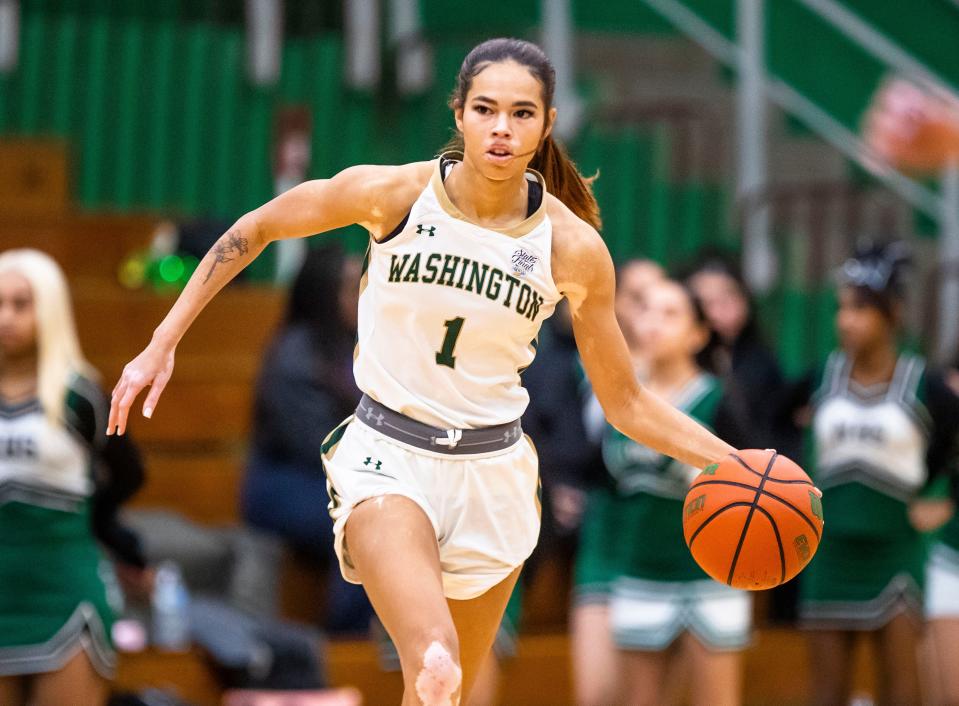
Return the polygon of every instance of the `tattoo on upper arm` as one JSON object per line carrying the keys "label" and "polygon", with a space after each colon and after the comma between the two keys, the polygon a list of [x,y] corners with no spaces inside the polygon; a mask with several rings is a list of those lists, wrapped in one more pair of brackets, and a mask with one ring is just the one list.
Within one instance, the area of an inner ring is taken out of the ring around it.
{"label": "tattoo on upper arm", "polygon": [[238,255],[241,256],[246,255],[249,251],[247,239],[240,236],[238,231],[231,230],[212,247],[211,252],[215,258],[203,282],[204,284],[209,280],[218,264],[231,261]]}

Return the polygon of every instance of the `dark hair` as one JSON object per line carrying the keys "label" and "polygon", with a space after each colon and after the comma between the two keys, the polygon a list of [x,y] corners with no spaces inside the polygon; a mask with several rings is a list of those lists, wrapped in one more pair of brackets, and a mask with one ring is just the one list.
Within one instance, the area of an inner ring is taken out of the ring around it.
{"label": "dark hair", "polygon": [[[455,88],[448,103],[454,111],[463,108],[474,78],[490,64],[511,61],[526,67],[541,84],[546,113],[544,131],[549,127],[549,111],[553,103],[556,81],[554,68],[542,49],[531,42],[514,38],[498,38],[488,40],[474,47],[465,58],[458,74]],[[590,186],[596,177],[586,178],[581,174],[565,150],[552,136],[551,132],[541,142],[529,166],[543,175],[547,189],[579,217],[597,229],[602,225],[599,208]],[[463,134],[457,133],[444,148],[444,151],[464,152]]]}
{"label": "dark hair", "polygon": [[339,308],[340,291],[346,257],[339,243],[333,241],[309,250],[291,287],[284,319],[284,326],[304,325],[308,327],[317,348],[325,355],[330,355],[345,342],[349,342],[353,335],[343,321]]}
{"label": "dark hair", "polygon": [[682,280],[688,284],[699,274],[706,273],[723,275],[733,282],[740,295],[746,303],[748,313],[744,324],[735,341],[728,342],[730,346],[743,341],[759,341],[760,337],[755,315],[755,309],[752,294],[739,266],[730,256],[716,249],[707,249],[701,252],[696,262],[690,266],[682,268]]}
{"label": "dark hair", "polygon": [[839,271],[839,285],[854,290],[859,301],[878,310],[891,322],[895,319],[897,306],[904,298],[904,270],[911,261],[907,246],[902,241],[882,244],[865,244],[857,248],[856,253],[843,263]]}

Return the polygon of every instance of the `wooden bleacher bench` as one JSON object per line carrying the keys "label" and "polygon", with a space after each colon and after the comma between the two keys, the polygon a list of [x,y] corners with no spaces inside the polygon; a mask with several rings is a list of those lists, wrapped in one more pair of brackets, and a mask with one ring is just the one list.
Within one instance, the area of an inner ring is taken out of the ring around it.
{"label": "wooden bleacher bench", "polygon": [[[171,509],[201,523],[220,524],[237,521],[239,486],[249,433],[255,381],[265,348],[281,317],[284,294],[271,289],[239,286],[223,290],[191,328],[177,350],[175,372],[151,421],[141,417],[142,396],[132,411],[128,428],[145,455],[148,474],[146,485],[134,501],[133,506]],[[74,288],[74,303],[83,350],[102,375],[101,385],[108,391],[120,374],[123,365],[145,346],[156,326],[173,303],[173,296],[159,296],[147,291],[129,292],[110,282],[86,282]]]}
{"label": "wooden bleacher bench", "polygon": [[[286,293],[266,287],[236,285],[228,287],[214,298],[194,323],[177,349],[177,378],[215,380],[236,379],[241,372],[245,380],[253,380],[264,347],[281,319]],[[159,295],[147,290],[127,291],[114,282],[74,285],[73,298],[83,350],[92,361],[105,367],[100,371],[105,375],[119,374],[123,362],[133,357],[148,343],[154,330],[173,304],[176,295]]]}

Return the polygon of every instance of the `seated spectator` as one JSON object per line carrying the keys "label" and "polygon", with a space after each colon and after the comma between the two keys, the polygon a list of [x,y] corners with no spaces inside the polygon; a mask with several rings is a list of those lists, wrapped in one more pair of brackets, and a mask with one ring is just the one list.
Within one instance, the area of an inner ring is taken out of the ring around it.
{"label": "seated spectator", "polygon": [[699,264],[688,278],[688,283],[702,303],[711,327],[717,335],[718,345],[712,346],[707,355],[711,359],[700,361],[725,380],[728,393],[738,396],[737,404],[741,413],[749,418],[751,433],[751,444],[758,448],[773,447],[791,457],[798,455],[798,445],[795,441],[778,438],[771,426],[764,402],[778,394],[784,383],[782,374],[776,358],[762,340],[749,291],[741,275],[733,265],[721,257],[709,255]]}

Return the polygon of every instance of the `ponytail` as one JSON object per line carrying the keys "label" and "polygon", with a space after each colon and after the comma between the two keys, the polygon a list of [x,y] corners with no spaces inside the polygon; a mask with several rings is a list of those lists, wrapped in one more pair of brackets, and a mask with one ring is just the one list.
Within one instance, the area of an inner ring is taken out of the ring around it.
{"label": "ponytail", "polygon": [[598,230],[602,225],[599,206],[592,191],[592,184],[596,176],[584,177],[570,158],[564,147],[548,135],[530,163],[530,167],[543,175],[547,191],[555,196],[577,216]]}

